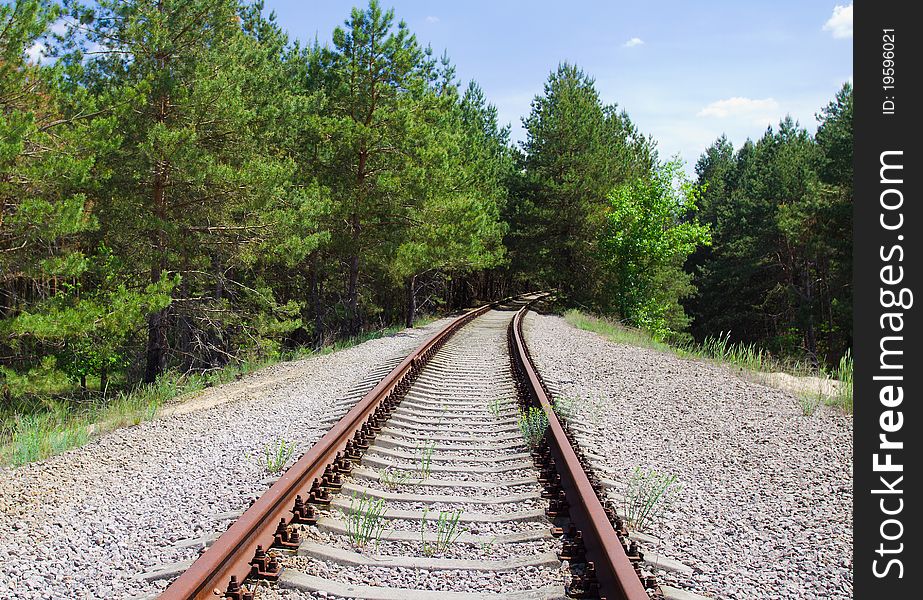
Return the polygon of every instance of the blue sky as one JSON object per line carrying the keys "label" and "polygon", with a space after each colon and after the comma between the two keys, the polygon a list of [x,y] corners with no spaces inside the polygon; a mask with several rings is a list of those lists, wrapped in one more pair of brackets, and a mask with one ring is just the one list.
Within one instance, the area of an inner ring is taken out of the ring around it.
{"label": "blue sky", "polygon": [[[817,124],[814,115],[831,100],[841,85],[852,77],[852,3],[845,0],[715,1],[624,2],[473,0],[446,2],[411,0],[381,0],[384,7],[394,7],[396,19],[404,19],[423,44],[431,44],[438,55],[446,49],[462,81],[477,80],[505,123],[511,123],[513,140],[525,139],[520,119],[528,113],[533,96],[540,93],[550,71],[561,61],[576,63],[594,77],[604,102],[624,107],[640,129],[656,138],[662,156],[681,155],[690,173],[698,156],[719,135],[725,132],[737,148],[747,137],[759,137],[767,127],[789,113],[812,132]],[[267,9],[275,11],[282,26],[298,39],[329,41],[334,27],[343,23],[355,1],[266,0]]]}

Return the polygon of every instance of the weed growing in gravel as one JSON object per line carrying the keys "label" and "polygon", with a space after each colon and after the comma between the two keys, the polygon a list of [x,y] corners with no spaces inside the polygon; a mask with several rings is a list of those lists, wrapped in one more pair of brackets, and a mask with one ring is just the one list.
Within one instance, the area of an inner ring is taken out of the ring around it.
{"label": "weed growing in gravel", "polygon": [[812,416],[823,402],[823,395],[819,392],[809,392],[805,393],[799,394],[798,401],[804,416]]}
{"label": "weed growing in gravel", "polygon": [[83,445],[89,438],[89,427],[87,423],[80,421],[71,421],[64,424],[59,423],[53,414],[22,416],[17,422],[13,431],[10,458],[10,462],[16,465],[23,464],[44,458],[71,448]]}
{"label": "weed growing in gravel", "polygon": [[281,472],[292,456],[295,449],[295,445],[294,441],[290,442],[280,437],[276,442],[266,444],[263,449],[263,453],[259,460],[261,465],[270,473],[275,474]]}
{"label": "weed growing in gravel", "polygon": [[533,406],[526,411],[520,410],[520,415],[518,421],[519,428],[527,444],[531,447],[536,447],[541,441],[545,433],[548,426],[548,418],[542,408]]}
{"label": "weed growing in gravel", "polygon": [[628,482],[625,498],[625,514],[628,527],[643,532],[649,524],[671,503],[682,487],[677,481],[679,476],[672,474],[660,473],[652,469],[642,469],[636,466]]}
{"label": "weed growing in gravel", "polygon": [[496,538],[491,539],[491,540],[480,543],[480,551],[482,558],[489,556],[493,551]]}
{"label": "weed growing in gravel", "polygon": [[556,415],[561,419],[566,421],[572,418],[576,411],[576,402],[573,398],[565,396],[555,399],[553,403],[553,408]]}
{"label": "weed growing in gravel", "polygon": [[421,480],[424,481],[429,477],[431,468],[432,458],[434,453],[436,442],[432,440],[427,440],[422,443],[417,445],[417,450],[419,457],[419,463],[418,470]]}
{"label": "weed growing in gravel", "polygon": [[499,398],[495,398],[488,403],[488,408],[491,413],[495,418],[499,418],[504,401],[503,399],[498,397]]}
{"label": "weed growing in gravel", "polygon": [[358,548],[364,548],[371,540],[377,545],[386,526],[386,521],[385,517],[386,511],[384,499],[376,499],[364,494],[360,496],[353,494],[348,512],[342,512],[347,528],[347,533],[352,543]]}
{"label": "weed growing in gravel", "polygon": [[459,527],[459,523],[462,515],[462,510],[448,511],[440,511],[436,524],[436,542],[432,544],[426,541],[426,535],[428,528],[428,521],[426,518],[429,512],[429,508],[424,508],[424,516],[421,522],[421,540],[425,557],[444,553],[448,548],[452,544],[458,539],[463,532]]}
{"label": "weed growing in gravel", "polygon": [[379,470],[379,481],[386,487],[392,490],[407,483],[410,478],[410,474],[405,471],[388,467]]}
{"label": "weed growing in gravel", "polygon": [[131,392],[120,392],[108,398],[92,397],[77,402],[65,399],[43,399],[38,407],[20,403],[7,407],[0,407],[0,464],[7,463],[19,465],[45,458],[85,444],[93,434],[124,426],[136,425],[153,418],[169,393],[167,387],[171,386],[162,379],[156,383],[139,387]]}

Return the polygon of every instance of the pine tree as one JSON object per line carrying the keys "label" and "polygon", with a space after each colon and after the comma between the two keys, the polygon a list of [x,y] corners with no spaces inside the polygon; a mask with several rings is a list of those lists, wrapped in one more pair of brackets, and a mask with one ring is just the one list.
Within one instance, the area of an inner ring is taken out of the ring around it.
{"label": "pine tree", "polygon": [[172,304],[148,314],[144,381],[152,381],[168,367],[171,343],[186,367],[226,363],[234,345],[229,336],[247,325],[232,306],[233,301],[274,303],[255,287],[239,285],[236,275],[240,250],[264,228],[255,216],[255,207],[278,190],[285,173],[259,156],[256,136],[258,99],[261,56],[252,37],[243,33],[238,3],[233,0],[136,0],[129,3],[105,0],[92,7],[74,9],[75,18],[87,25],[86,40],[100,50],[90,56],[84,81],[114,113],[121,144],[103,158],[113,174],[110,183],[98,199],[104,237],[132,271],[145,270],[149,284],[171,286]]}

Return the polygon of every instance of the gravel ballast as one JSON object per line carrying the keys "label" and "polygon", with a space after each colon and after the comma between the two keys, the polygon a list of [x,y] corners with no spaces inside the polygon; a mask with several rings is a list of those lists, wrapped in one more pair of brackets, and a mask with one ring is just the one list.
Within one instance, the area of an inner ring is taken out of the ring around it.
{"label": "gravel ballast", "polygon": [[627,484],[635,465],[678,475],[682,488],[675,502],[646,532],[660,539],[659,547],[644,547],[648,556],[659,553],[694,567],[691,575],[658,571],[661,582],[715,598],[742,599],[769,598],[852,598],[852,428],[850,418],[833,408],[821,407],[812,416],[805,416],[796,397],[780,390],[742,380],[726,367],[703,361],[685,360],[657,351],[609,342],[599,335],[572,327],[559,317],[531,314],[524,321],[525,336],[539,371],[555,394],[576,399],[574,420],[590,432],[581,443],[602,476]]}
{"label": "gravel ballast", "polygon": [[159,565],[195,558],[196,549],[176,549],[175,542],[220,530],[229,523],[209,516],[244,509],[269,486],[258,458],[266,444],[281,438],[297,441],[295,458],[308,449],[346,408],[333,406],[338,399],[369,390],[380,377],[375,374],[383,360],[397,362],[448,321],[442,319],[427,326],[378,339],[339,352],[266,368],[230,385],[213,388],[167,417],[105,434],[81,448],[16,469],[0,468],[0,598],[35,599],[126,598],[157,591],[168,583],[139,580],[138,575]]}

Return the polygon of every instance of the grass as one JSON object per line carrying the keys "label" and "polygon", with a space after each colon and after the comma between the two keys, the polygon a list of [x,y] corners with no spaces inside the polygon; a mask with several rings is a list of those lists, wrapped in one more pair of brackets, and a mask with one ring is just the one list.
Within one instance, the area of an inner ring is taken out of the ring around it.
{"label": "grass", "polygon": [[832,404],[841,408],[847,412],[852,413],[853,409],[853,384],[854,364],[851,352],[848,350],[841,358],[837,368],[834,373],[833,377],[841,383],[836,394],[832,399]]}
{"label": "grass", "polygon": [[421,482],[426,480],[429,477],[431,469],[433,455],[435,450],[436,442],[432,440],[427,440],[417,445],[417,450],[419,458],[418,472],[420,476]]}
{"label": "grass", "polygon": [[548,418],[543,409],[539,407],[532,406],[526,411],[520,410],[520,415],[518,421],[518,426],[528,446],[534,448],[539,445],[544,436],[548,426]]}
{"label": "grass", "polygon": [[[21,385],[9,385],[15,393],[12,398],[0,398],[0,465],[17,466],[45,458],[85,444],[94,436],[117,428],[135,425],[154,418],[165,404],[203,389],[237,380],[246,375],[273,364],[301,359],[320,354],[327,354],[402,331],[403,327],[395,326],[365,333],[356,337],[334,341],[319,350],[302,349],[267,357],[251,357],[219,369],[201,373],[166,373],[154,383],[135,386],[129,389],[107,394],[94,390],[99,381],[91,379],[89,391],[80,390],[49,367]],[[425,326],[437,317],[423,316],[415,321],[415,327]]]}
{"label": "grass", "polygon": [[120,392],[105,400],[91,397],[77,401],[70,399],[30,399],[8,408],[0,416],[0,464],[16,466],[43,459],[87,443],[93,435],[153,419],[160,407],[171,398],[203,388],[201,380],[177,377],[171,373],[152,384],[142,385],[129,392]]}
{"label": "grass", "polygon": [[374,541],[377,546],[386,527],[386,511],[384,499],[375,499],[365,494],[358,496],[354,494],[351,499],[349,510],[344,512],[343,516],[347,526],[347,533],[353,545],[360,549],[366,546],[369,542]]}
{"label": "grass", "polygon": [[577,328],[601,334],[613,342],[650,348],[666,352],[674,350],[668,344],[656,340],[642,330],[631,328],[616,322],[606,319],[597,317],[575,310],[570,310],[565,313],[565,321]]}
{"label": "grass", "polygon": [[824,403],[824,397],[822,392],[812,392],[810,393],[804,393],[797,396],[800,407],[804,416],[812,416],[816,411],[818,407]]}
{"label": "grass", "polygon": [[276,474],[282,471],[291,458],[294,453],[295,447],[294,441],[289,442],[283,438],[280,438],[273,443],[268,443],[264,446],[262,455],[259,457],[259,461],[265,470],[271,474]]}
{"label": "grass", "polygon": [[499,418],[504,404],[504,399],[497,397],[499,398],[495,398],[488,403],[488,408],[491,413],[495,418]]}
{"label": "grass", "polygon": [[[805,362],[783,361],[754,344],[731,343],[729,333],[707,338],[700,344],[688,344],[672,345],[654,338],[645,331],[629,327],[614,321],[589,315],[576,310],[565,312],[565,320],[575,327],[600,334],[612,341],[671,353],[680,357],[711,360],[759,373],[785,372],[795,376],[818,375]],[[853,375],[853,359],[848,351],[841,359],[837,368],[831,373],[820,371],[819,376],[838,381],[837,392],[832,395],[819,391],[820,397],[800,397],[799,401],[805,414],[812,414],[820,404],[835,406],[848,413],[853,409],[852,387]]]}
{"label": "grass", "polygon": [[677,475],[660,473],[652,469],[642,469],[636,466],[629,480],[625,496],[625,508],[626,522],[629,528],[639,531],[644,531],[657,516],[668,506],[682,488],[677,482]]}
{"label": "grass", "polygon": [[559,398],[556,398],[553,402],[553,410],[558,418],[564,421],[570,420],[576,413],[576,402],[572,397],[563,396]]}
{"label": "grass", "polygon": [[430,511],[427,507],[424,511],[424,517],[421,521],[421,540],[425,557],[444,553],[448,548],[452,544],[460,537],[463,532],[459,527],[459,523],[462,515],[462,510],[446,511],[440,511],[436,523],[436,542],[432,544],[426,541],[426,533],[428,529],[428,521],[426,517]]}
{"label": "grass", "polygon": [[406,484],[411,478],[408,472],[388,467],[379,470],[379,481],[386,487],[391,490],[395,489],[402,485]]}

